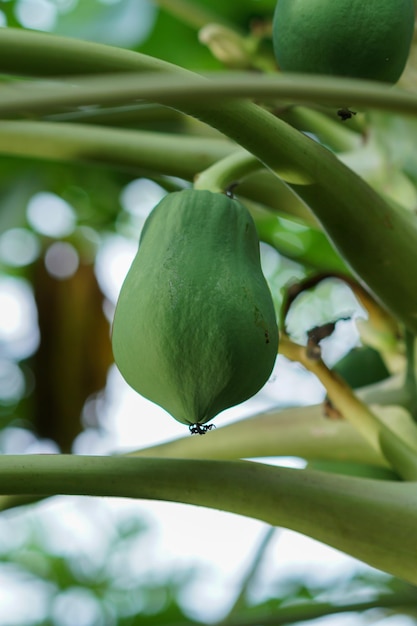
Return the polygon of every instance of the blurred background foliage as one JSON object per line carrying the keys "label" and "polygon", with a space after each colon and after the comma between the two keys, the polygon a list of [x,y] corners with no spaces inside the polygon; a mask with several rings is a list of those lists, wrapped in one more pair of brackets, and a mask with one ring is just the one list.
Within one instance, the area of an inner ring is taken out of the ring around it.
{"label": "blurred background foliage", "polygon": [[[103,421],[106,382],[112,361],[109,334],[115,296],[103,260],[122,242],[134,248],[146,213],[165,192],[188,185],[190,181],[129,169],[0,155],[0,451],[5,452],[77,452],[77,439],[83,432],[105,428]],[[209,578],[210,573],[178,565],[151,578],[132,562],[132,553],[140,560],[142,547],[152,541],[152,532],[136,511],[109,515],[106,503],[90,505],[74,504],[84,525],[96,506],[108,520],[106,530],[100,529],[100,546],[92,540],[89,547],[67,546],[69,528],[53,543],[46,505],[1,514],[0,526],[0,624],[69,626],[200,623],[187,607],[187,594],[193,594],[192,580]],[[202,28],[213,22],[232,29],[249,42],[253,54],[245,69],[274,71],[270,29],[275,0],[154,0],[1,0],[0,26],[46,31],[135,50],[202,72],[228,69],[226,63],[198,38]],[[396,580],[370,571],[321,587],[310,581],[289,578],[271,585],[268,598],[251,592],[267,547],[267,542],[256,554],[246,579],[242,575],[242,589],[224,624],[280,624],[312,619],[345,611],[355,623],[389,623],[390,615],[403,614],[406,623],[417,623],[417,591]],[[295,337],[304,338],[309,327],[342,317],[360,314],[362,308],[346,286],[330,276],[345,267],[314,223],[281,215],[261,214],[267,203],[252,207],[263,239],[262,251],[264,268],[280,306],[286,282],[301,280],[315,271],[328,272],[331,280],[304,294],[303,304],[287,320]],[[383,114],[374,114],[371,118],[379,157],[377,183],[383,176],[386,192],[395,194],[398,172],[409,181],[405,203],[412,208],[416,197],[415,124]],[[52,115],[46,119],[156,131],[217,137],[216,133],[173,111],[152,105],[130,106],[113,109],[94,107]],[[289,123],[302,124],[297,116]],[[285,201],[295,204],[288,193]]]}

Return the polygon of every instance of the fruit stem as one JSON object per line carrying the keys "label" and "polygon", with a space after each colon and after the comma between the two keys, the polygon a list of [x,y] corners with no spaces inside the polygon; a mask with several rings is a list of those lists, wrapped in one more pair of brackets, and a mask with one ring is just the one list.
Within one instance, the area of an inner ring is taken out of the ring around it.
{"label": "fruit stem", "polygon": [[265,169],[263,164],[249,152],[239,149],[215,163],[195,177],[194,184],[195,189],[201,190],[206,189],[216,193],[224,193],[233,185],[237,184],[244,178],[250,174],[262,169]]}
{"label": "fruit stem", "polygon": [[417,427],[413,428],[411,438],[409,429],[404,438],[388,426],[357,397],[347,383],[335,372],[329,369],[322,360],[309,358],[305,347],[291,341],[286,335],[282,335],[280,339],[279,352],[291,360],[300,362],[306,369],[315,374],[325,388],[328,396],[333,405],[340,413],[346,419],[361,433],[376,450],[382,453],[393,467],[403,479],[417,481]]}

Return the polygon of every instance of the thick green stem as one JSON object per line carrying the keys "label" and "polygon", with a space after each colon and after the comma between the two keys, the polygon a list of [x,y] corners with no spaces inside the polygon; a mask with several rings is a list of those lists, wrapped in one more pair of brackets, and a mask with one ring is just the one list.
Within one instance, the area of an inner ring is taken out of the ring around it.
{"label": "thick green stem", "polygon": [[273,526],[282,526],[300,532],[341,550],[374,566],[416,584],[415,555],[417,551],[417,484],[333,475],[311,470],[294,470],[241,461],[207,461],[199,460],[48,455],[5,456],[0,457],[0,493],[11,494],[50,496],[59,494],[156,499],[193,504],[222,510],[259,519]]}
{"label": "thick green stem", "polygon": [[[291,102],[295,100],[334,103],[336,107],[339,101],[354,92],[364,107],[417,116],[417,94],[388,88],[377,83],[325,77],[297,75],[286,75],[278,78],[267,75],[239,74],[228,73],[199,75],[155,58],[123,51],[128,56],[124,74],[122,70],[123,64],[120,60],[119,72],[101,76],[107,64],[111,73],[113,57],[106,54],[95,70],[89,68],[89,77],[83,76],[85,68],[81,67],[78,75],[57,82],[43,83],[28,81],[5,83],[0,87],[1,100],[0,113],[6,115],[45,113],[55,110],[59,107],[71,107],[101,104],[114,104],[140,100],[155,101],[187,111],[187,102],[199,108],[205,109],[222,101],[221,109],[225,101],[254,97],[259,98],[283,98]],[[14,62],[5,64],[0,58],[0,70],[4,65],[4,71],[13,72]],[[31,64],[26,61],[25,66],[31,75]],[[2,49],[2,33],[0,33],[0,53]],[[61,71],[65,75],[65,57]]]}

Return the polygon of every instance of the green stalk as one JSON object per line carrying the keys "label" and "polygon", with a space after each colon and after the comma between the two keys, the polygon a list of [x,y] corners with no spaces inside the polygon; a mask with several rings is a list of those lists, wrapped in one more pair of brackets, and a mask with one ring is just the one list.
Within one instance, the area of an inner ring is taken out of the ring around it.
{"label": "green stalk", "polygon": [[[105,59],[96,65],[98,70],[81,68],[79,74],[66,78],[65,65],[62,66],[63,79],[58,82],[39,82],[23,81],[1,84],[0,91],[2,98],[0,112],[3,116],[30,113],[47,113],[59,107],[70,107],[100,104],[116,104],[139,99],[154,101],[171,106],[175,106],[188,113],[187,102],[199,107],[212,103],[229,100],[251,98],[278,98],[293,101],[326,103],[337,108],[341,100],[348,98],[352,92],[363,107],[389,111],[400,114],[417,115],[417,97],[415,93],[402,91],[375,83],[319,76],[287,75],[279,77],[267,75],[223,73],[200,75],[160,60],[131,52],[134,58],[125,67],[125,73],[113,73],[109,59],[109,73],[102,75],[106,68]],[[5,63],[0,59],[0,71],[11,72],[16,71],[14,62]],[[30,62],[25,62],[29,75],[36,74]],[[2,47],[0,37],[0,52]],[[84,73],[90,74],[87,78]]]}
{"label": "green stalk", "polygon": [[354,463],[388,467],[388,463],[380,452],[372,447],[351,425],[347,420],[335,420],[325,419],[323,405],[304,406],[271,411],[247,418],[213,430],[205,437],[192,437],[188,436],[132,452],[132,456],[150,457],[210,459],[227,460],[249,458],[290,456],[299,457],[306,460],[349,461]]}
{"label": "green stalk", "polygon": [[333,475],[313,470],[295,470],[242,461],[207,461],[199,460],[48,455],[0,456],[0,492],[4,494],[28,494],[49,496],[61,494],[157,499],[209,507],[259,519],[271,525],[290,528],[336,548],[375,567],[400,577],[413,584],[417,583],[415,560],[417,548],[417,491],[416,484]]}
{"label": "green stalk", "polygon": [[376,450],[382,453],[394,469],[404,480],[417,481],[417,427],[408,421],[406,427],[399,432],[396,428],[387,424],[381,419],[356,395],[345,381],[335,372],[329,369],[322,361],[309,358],[304,347],[290,341],[286,336],[282,335],[280,340],[279,352],[288,358],[299,362],[316,375],[325,388],[328,396],[333,405]]}

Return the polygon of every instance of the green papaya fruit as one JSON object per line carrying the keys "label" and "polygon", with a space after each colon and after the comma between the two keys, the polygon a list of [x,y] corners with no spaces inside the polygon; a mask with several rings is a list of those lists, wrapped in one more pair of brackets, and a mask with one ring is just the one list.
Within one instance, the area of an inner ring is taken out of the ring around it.
{"label": "green papaya fruit", "polygon": [[282,71],[331,75],[395,83],[401,75],[406,63],[410,50],[414,26],[414,0],[278,0],[274,14],[273,27],[273,40],[275,55]]}
{"label": "green papaya fruit", "polygon": [[278,331],[272,298],[260,264],[259,240],[252,217],[241,203],[225,195],[203,190],[185,190],[169,194],[154,208],[144,225],[137,254],[123,284],[117,303],[112,330],[112,342],[115,361],[125,380],[140,394],[164,408],[178,421],[189,425],[191,432],[203,433],[212,426],[203,426],[222,410],[240,403],[254,395],[267,381],[273,368],[278,348]]}

